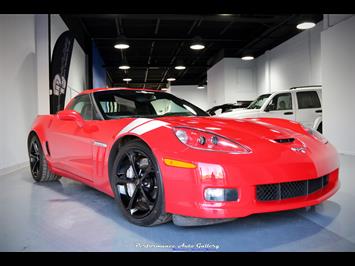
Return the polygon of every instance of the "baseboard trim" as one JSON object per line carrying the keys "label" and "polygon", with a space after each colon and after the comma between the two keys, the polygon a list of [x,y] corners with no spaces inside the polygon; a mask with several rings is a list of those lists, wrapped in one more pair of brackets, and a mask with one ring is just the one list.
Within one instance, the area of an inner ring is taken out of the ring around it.
{"label": "baseboard trim", "polygon": [[351,156],[355,156],[355,153],[353,152],[348,152],[344,151],[346,152],[339,152],[340,155],[346,155]]}
{"label": "baseboard trim", "polygon": [[29,166],[29,163],[28,162],[24,162],[24,163],[17,164],[9,167],[1,168],[0,171],[0,176],[1,176],[11,173],[15,171]]}

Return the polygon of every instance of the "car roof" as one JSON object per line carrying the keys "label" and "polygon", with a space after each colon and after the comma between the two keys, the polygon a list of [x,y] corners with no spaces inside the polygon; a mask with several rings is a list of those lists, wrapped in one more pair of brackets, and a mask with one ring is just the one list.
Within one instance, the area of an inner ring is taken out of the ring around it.
{"label": "car roof", "polygon": [[264,93],[266,94],[270,94],[270,95],[278,93],[281,93],[293,91],[302,91],[317,90],[322,90],[322,87],[304,87],[300,88],[294,88],[286,90],[280,90],[268,93]]}
{"label": "car roof", "polygon": [[96,92],[105,91],[125,90],[131,91],[135,91],[139,90],[144,91],[161,92],[165,92],[164,91],[152,89],[140,88],[129,88],[121,87],[119,88],[96,88],[85,90],[79,93],[79,95],[87,94],[91,94]]}

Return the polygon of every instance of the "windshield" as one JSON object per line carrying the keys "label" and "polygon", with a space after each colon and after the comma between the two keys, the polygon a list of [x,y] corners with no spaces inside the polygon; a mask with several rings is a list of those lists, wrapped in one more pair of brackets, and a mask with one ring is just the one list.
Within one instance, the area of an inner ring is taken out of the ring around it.
{"label": "windshield", "polygon": [[264,103],[269,97],[272,94],[265,94],[261,95],[246,108],[248,109],[260,109]]}
{"label": "windshield", "polygon": [[190,103],[167,93],[161,92],[156,92],[140,90],[109,90],[107,91],[102,91],[94,93],[94,98],[100,111],[105,119],[116,119],[126,117],[150,117],[173,116],[209,116],[209,114]]}

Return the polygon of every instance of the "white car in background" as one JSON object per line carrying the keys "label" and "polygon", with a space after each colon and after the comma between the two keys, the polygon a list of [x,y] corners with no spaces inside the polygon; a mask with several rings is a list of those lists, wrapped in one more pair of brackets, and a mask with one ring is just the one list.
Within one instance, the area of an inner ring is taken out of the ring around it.
{"label": "white car in background", "polygon": [[321,86],[308,86],[306,87],[296,87],[289,90],[284,90],[266,94],[262,94],[245,109],[238,109],[231,112],[223,113],[217,116],[223,117],[240,118],[272,117],[277,118],[282,118],[297,121],[304,125],[305,127],[312,128],[322,133],[322,93]]}

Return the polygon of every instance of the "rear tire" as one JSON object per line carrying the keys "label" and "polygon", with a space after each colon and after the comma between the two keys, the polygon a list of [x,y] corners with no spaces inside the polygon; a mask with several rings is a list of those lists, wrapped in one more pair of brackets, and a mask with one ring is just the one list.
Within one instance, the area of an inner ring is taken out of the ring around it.
{"label": "rear tire", "polygon": [[160,170],[154,155],[148,146],[140,140],[134,140],[125,144],[119,151],[116,156],[111,172],[111,185],[115,195],[115,200],[126,219],[134,224],[142,226],[153,226],[165,223],[171,221],[171,214],[165,212],[165,208],[163,184]]}
{"label": "rear tire", "polygon": [[51,172],[48,166],[48,164],[44,153],[39,140],[37,136],[33,135],[29,141],[28,150],[30,165],[31,172],[33,179],[37,182],[41,182],[56,181],[60,179],[61,177]]}
{"label": "rear tire", "polygon": [[317,130],[318,132],[322,133],[322,122],[321,122],[318,127]]}

